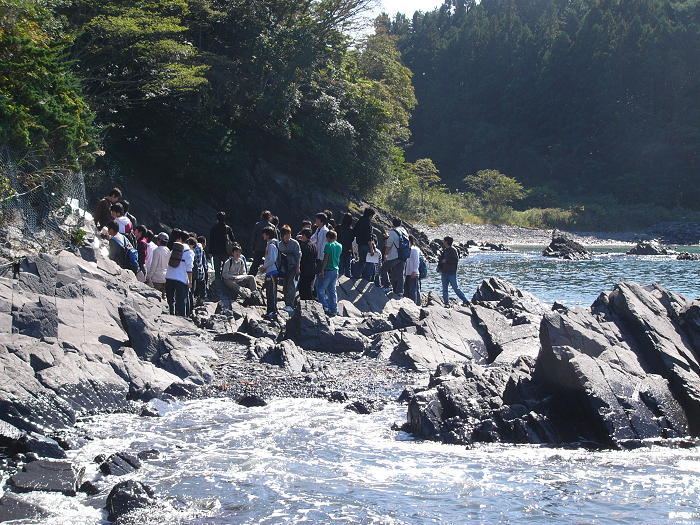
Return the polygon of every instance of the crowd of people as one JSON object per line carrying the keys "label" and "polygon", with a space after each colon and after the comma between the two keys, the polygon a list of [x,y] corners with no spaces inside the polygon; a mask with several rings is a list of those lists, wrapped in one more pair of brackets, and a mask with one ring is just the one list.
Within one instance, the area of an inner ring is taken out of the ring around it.
{"label": "crowd of people", "polygon": [[[421,305],[421,280],[427,276],[428,266],[414,236],[409,234],[399,218],[394,218],[391,229],[383,233],[373,225],[375,211],[368,207],[356,222],[350,212],[343,213],[338,224],[331,210],[316,213],[313,220],[304,220],[295,235],[289,225],[280,225],[280,220],[269,211],[263,211],[258,222],[253,227],[249,243],[251,257],[250,262],[243,256],[243,248],[226,222],[226,213],[219,212],[208,237],[177,229],[156,234],[129,213],[129,202],[124,199],[120,189],[114,188],[97,205],[95,216],[96,225],[108,242],[109,257],[121,267],[133,271],[138,279],[158,290],[167,301],[170,314],[188,316],[196,305],[203,302],[207,296],[209,284],[209,271],[213,266],[214,280],[220,280],[234,295],[249,299],[264,298],[267,319],[278,315],[278,287],[282,288],[283,308],[291,313],[297,300],[318,300],[330,317],[338,314],[337,285],[340,276],[371,281],[394,297],[406,297]],[[457,266],[459,255],[450,237],[445,237],[437,269],[441,273],[444,304],[449,307],[449,286],[464,304],[467,300],[457,284]],[[258,295],[259,280],[262,293]]]}

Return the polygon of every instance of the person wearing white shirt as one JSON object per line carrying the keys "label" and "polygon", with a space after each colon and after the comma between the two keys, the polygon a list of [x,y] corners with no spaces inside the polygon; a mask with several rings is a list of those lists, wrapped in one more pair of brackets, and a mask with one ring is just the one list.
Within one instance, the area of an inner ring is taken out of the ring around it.
{"label": "person wearing white shirt", "polygon": [[174,253],[181,253],[181,257],[178,265],[174,267],[168,263],[166,274],[165,290],[169,308],[170,315],[187,316],[188,312],[189,292],[192,286],[192,275],[194,259],[194,254],[186,242],[187,236],[183,231],[174,231],[173,236],[174,243],[171,253],[171,259]]}
{"label": "person wearing white shirt", "polygon": [[409,239],[411,247],[410,255],[406,262],[405,269],[404,296],[411,299],[419,306],[421,305],[419,283],[419,270],[421,251],[416,245],[416,240],[414,236],[410,234]]}
{"label": "person wearing white shirt", "polygon": [[170,255],[170,251],[167,246],[169,239],[168,233],[162,232],[155,238],[157,247],[153,250],[150,262],[147,269],[147,283],[160,292],[165,298],[165,290],[166,276]]}
{"label": "person wearing white shirt", "polygon": [[324,257],[324,250],[327,240],[326,235],[329,230],[327,226],[328,218],[324,213],[318,213],[316,216],[316,226],[317,228],[311,239],[312,244],[316,246],[318,262],[316,271],[317,275],[322,270],[321,263]]}

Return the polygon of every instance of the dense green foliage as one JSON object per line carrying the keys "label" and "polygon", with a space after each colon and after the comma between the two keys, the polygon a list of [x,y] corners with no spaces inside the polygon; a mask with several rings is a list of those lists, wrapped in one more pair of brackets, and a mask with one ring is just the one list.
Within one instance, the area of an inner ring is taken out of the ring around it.
{"label": "dense green foliage", "polygon": [[[5,155],[11,153],[20,170],[28,174],[52,166],[72,166],[91,149],[93,113],[82,97],[80,87],[65,58],[66,44],[51,8],[54,4],[45,2],[0,0],[0,144],[6,147]],[[11,191],[6,187],[0,194],[6,194]]]}
{"label": "dense green foliage", "polygon": [[413,73],[418,104],[411,123],[413,142],[407,153],[408,158],[432,158],[449,187],[461,190],[463,177],[481,170],[496,169],[522,182],[531,191],[520,207],[587,206],[569,211],[584,222],[596,211],[602,212],[617,207],[632,212],[641,204],[662,219],[677,207],[700,209],[699,158],[700,147],[700,0],[481,0],[447,0],[441,8],[407,18],[401,15],[383,21],[399,39],[399,48]]}

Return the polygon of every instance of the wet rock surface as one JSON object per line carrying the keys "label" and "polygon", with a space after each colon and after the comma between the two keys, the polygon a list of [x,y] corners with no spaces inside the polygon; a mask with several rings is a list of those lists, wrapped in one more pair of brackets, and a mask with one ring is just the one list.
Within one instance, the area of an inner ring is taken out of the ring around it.
{"label": "wet rock surface", "polygon": [[137,481],[131,480],[127,480],[114,486],[107,497],[106,508],[109,520],[115,522],[119,523],[119,521],[135,511],[155,505],[157,501],[153,489],[147,485]]}
{"label": "wet rock surface", "polygon": [[48,460],[37,460],[26,464],[21,471],[10,478],[10,483],[14,490],[21,492],[37,491],[60,492],[66,495],[74,496],[82,482],[85,468],[73,466],[70,461]]}

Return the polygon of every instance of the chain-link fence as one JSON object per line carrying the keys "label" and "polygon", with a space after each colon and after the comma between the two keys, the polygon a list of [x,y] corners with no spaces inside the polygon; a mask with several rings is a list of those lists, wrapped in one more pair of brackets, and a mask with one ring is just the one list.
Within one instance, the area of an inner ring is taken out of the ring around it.
{"label": "chain-link fence", "polygon": [[82,172],[69,169],[46,169],[29,176],[21,171],[6,152],[0,152],[0,229],[3,243],[20,240],[41,245],[42,251],[59,247],[76,241],[82,234],[80,229],[93,219],[86,209],[87,204],[84,177]]}

